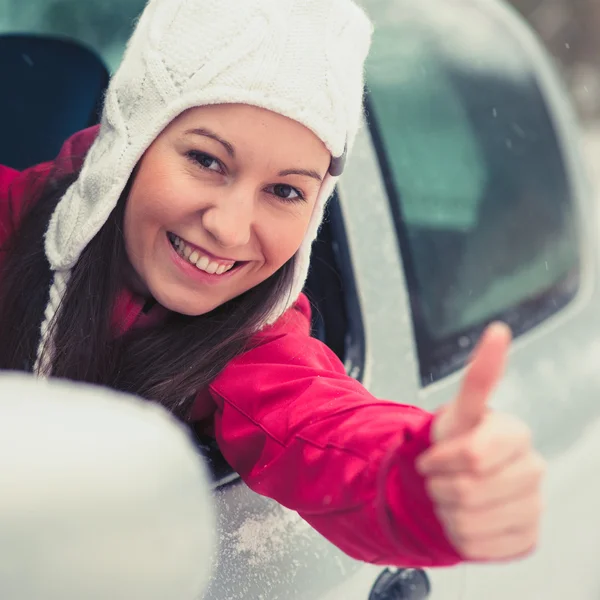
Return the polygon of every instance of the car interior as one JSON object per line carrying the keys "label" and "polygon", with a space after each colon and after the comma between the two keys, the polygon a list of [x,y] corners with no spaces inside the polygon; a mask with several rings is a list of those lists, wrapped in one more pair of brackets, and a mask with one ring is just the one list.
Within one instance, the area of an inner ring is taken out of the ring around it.
{"label": "car interior", "polygon": [[[67,138],[76,132],[99,123],[103,99],[109,80],[108,68],[96,53],[73,40],[46,35],[4,34],[0,36],[0,81],[10,81],[9,93],[0,94],[0,164],[21,170],[54,158]],[[313,249],[312,264],[305,290],[313,308],[313,335],[328,345],[345,364],[349,373],[360,380],[364,355],[364,340],[358,302],[344,236],[344,230],[338,198],[334,196],[329,205],[326,218]],[[237,478],[220,454],[213,439],[197,436],[198,446],[211,466],[216,486]]]}

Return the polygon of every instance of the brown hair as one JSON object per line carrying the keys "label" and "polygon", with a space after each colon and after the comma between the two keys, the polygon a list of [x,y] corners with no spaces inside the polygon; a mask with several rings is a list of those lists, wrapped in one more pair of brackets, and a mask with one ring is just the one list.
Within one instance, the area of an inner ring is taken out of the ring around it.
{"label": "brown hair", "polygon": [[[293,276],[294,258],[271,277],[254,288],[205,315],[193,317],[170,313],[165,323],[146,329],[135,329],[115,340],[111,327],[114,305],[121,282],[121,274],[126,258],[122,226],[125,205],[130,185],[126,187],[109,219],[82,254],[73,270],[54,330],[55,355],[53,361],[52,376],[107,386],[159,402],[181,418],[185,418],[196,393],[209,384],[226,365],[246,348],[256,330],[289,287]],[[77,177],[77,173],[67,177],[53,178],[26,213],[17,232],[3,249],[6,257],[0,269],[0,369],[32,371],[40,336],[40,327],[48,296],[52,275],[44,250],[44,236],[50,218],[61,197]]]}

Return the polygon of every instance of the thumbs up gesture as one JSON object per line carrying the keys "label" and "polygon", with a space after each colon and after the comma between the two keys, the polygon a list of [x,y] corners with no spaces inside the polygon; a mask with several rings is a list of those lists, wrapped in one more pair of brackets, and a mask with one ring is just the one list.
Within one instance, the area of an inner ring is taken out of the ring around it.
{"label": "thumbs up gesture", "polygon": [[431,447],[418,458],[417,469],[426,479],[427,490],[436,508],[437,515],[452,543],[465,559],[479,561],[512,559],[526,554],[533,549],[537,542],[542,505],[540,488],[545,468],[544,459],[532,448],[531,433],[525,424],[512,416],[494,413],[487,407],[492,392],[502,376],[511,340],[511,332],[507,326],[498,323],[490,326],[485,332],[474,353],[460,392],[455,400],[439,413],[433,425]]}

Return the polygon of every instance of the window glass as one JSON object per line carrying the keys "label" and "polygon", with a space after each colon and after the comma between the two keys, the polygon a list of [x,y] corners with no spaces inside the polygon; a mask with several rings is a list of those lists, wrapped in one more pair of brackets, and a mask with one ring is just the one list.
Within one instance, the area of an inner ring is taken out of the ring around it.
{"label": "window glass", "polygon": [[[409,287],[424,382],[432,381],[462,365],[472,343],[485,324],[495,318],[504,318],[519,334],[562,307],[575,295],[578,284],[578,241],[571,190],[552,122],[527,59],[504,26],[490,21],[490,17],[466,7],[434,14],[417,7],[399,12],[382,11],[367,72],[368,88],[368,117],[394,213]],[[458,25],[466,20],[472,24],[468,29]]]}
{"label": "window glass", "polygon": [[146,4],[146,0],[32,0],[24,2],[23,0],[1,0],[0,5],[0,32],[39,33],[64,36],[80,41],[95,50],[103,59],[111,71],[117,68],[127,41],[133,29],[134,22]]}

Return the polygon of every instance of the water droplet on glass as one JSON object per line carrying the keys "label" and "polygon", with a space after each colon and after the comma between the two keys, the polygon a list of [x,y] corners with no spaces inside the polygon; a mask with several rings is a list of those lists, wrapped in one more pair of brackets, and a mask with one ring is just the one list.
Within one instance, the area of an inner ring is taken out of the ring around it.
{"label": "water droplet on glass", "polygon": [[461,336],[458,340],[458,344],[461,349],[465,349],[469,347],[470,345],[470,341],[469,337],[465,336]]}

